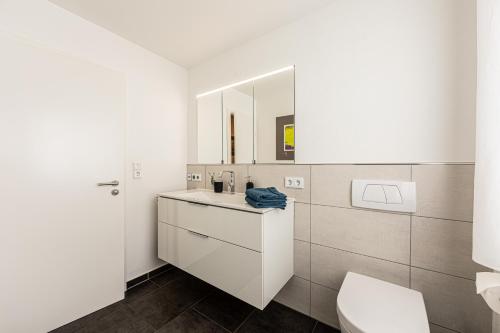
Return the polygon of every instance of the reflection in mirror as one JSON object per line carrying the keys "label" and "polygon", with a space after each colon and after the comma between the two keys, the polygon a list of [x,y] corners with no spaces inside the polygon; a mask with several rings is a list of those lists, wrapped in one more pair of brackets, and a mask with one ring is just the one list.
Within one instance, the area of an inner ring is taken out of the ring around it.
{"label": "reflection in mirror", "polygon": [[223,159],[225,164],[231,164],[252,163],[253,159],[253,83],[252,82],[230,88],[223,91],[223,122],[222,126],[223,130]]}
{"label": "reflection in mirror", "polygon": [[254,154],[256,163],[294,163],[295,155],[294,82],[294,70],[286,70],[286,71],[254,81],[255,125],[255,143]]}
{"label": "reflection in mirror", "polygon": [[222,123],[221,119],[222,115],[222,92],[218,92],[201,97],[197,99],[197,113],[198,139],[198,163],[209,164],[219,164],[223,158],[222,145]]}

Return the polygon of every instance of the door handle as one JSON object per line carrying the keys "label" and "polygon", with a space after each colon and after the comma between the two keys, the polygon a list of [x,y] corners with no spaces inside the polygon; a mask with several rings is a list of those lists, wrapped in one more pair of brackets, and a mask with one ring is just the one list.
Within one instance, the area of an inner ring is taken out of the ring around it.
{"label": "door handle", "polygon": [[97,186],[117,186],[119,185],[119,181],[117,180],[112,180],[114,181],[106,182],[97,183]]}

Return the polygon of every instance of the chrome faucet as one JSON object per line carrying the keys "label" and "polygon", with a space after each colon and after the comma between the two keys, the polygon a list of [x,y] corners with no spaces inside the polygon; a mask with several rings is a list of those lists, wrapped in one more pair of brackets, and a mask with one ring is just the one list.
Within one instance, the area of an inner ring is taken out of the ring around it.
{"label": "chrome faucet", "polygon": [[228,170],[224,170],[220,173],[220,177],[222,177],[224,173],[229,173],[230,175],[230,179],[228,183],[227,190],[228,192],[235,193],[235,175],[234,171]]}

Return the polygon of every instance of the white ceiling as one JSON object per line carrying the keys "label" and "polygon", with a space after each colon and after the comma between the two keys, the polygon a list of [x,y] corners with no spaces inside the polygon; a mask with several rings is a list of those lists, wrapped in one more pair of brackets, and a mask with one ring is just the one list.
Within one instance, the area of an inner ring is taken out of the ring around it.
{"label": "white ceiling", "polygon": [[182,66],[189,68],[220,53],[295,20],[330,3],[333,0],[49,0],[54,3],[131,41],[144,47]]}

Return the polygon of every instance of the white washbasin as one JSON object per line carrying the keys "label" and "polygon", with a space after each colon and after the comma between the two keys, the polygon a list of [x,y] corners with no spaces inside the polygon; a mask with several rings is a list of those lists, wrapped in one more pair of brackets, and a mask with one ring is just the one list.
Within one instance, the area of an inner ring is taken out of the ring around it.
{"label": "white washbasin", "polygon": [[[245,200],[245,194],[241,193],[230,193],[226,192],[220,193],[216,193],[211,190],[201,189],[194,190],[187,190],[162,193],[157,195],[161,197],[209,205],[259,213],[264,213],[274,209],[275,208],[255,208],[249,205]],[[288,197],[288,201],[295,200]]]}

